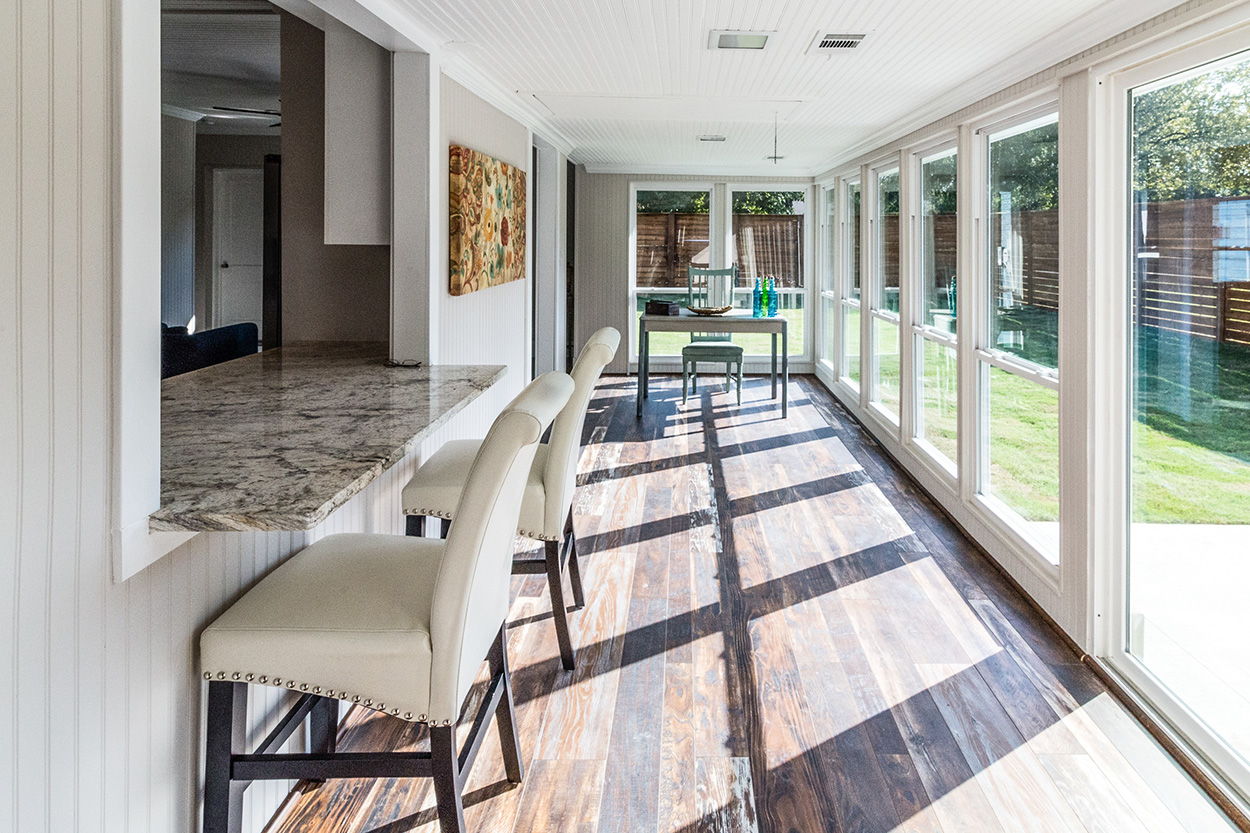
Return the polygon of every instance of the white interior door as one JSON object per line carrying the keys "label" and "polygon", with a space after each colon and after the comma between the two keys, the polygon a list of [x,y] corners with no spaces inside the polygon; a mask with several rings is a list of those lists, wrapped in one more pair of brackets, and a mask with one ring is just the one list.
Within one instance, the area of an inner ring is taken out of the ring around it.
{"label": "white interior door", "polygon": [[222,169],[213,172],[213,326],[251,322],[262,328],[263,313],[263,170],[258,169]]}

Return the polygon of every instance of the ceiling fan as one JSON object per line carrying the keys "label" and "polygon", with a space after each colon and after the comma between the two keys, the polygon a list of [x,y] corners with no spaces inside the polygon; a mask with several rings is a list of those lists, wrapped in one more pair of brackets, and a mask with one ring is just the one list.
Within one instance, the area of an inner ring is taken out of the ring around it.
{"label": "ceiling fan", "polygon": [[247,108],[220,106],[213,106],[211,110],[225,113],[236,114],[232,117],[245,118],[265,118],[278,117],[277,121],[269,126],[270,128],[281,127],[281,110]]}

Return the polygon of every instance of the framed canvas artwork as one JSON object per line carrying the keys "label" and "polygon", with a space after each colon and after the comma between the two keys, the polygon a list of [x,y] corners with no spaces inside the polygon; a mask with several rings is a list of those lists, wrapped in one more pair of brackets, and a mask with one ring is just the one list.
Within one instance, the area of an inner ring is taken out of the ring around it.
{"label": "framed canvas artwork", "polygon": [[452,144],[450,148],[450,294],[457,296],[524,278],[526,271],[526,172],[470,148]]}

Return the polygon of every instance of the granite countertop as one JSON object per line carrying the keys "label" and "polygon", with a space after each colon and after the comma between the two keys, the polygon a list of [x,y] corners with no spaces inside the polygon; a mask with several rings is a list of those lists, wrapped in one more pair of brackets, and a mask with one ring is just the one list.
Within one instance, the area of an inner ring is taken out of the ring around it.
{"label": "granite countertop", "polygon": [[313,528],[506,374],[505,366],[437,366],[418,368],[385,368],[386,345],[366,343],[309,343],[283,347],[162,381],[161,440],[161,509],[149,516],[152,531],[293,531]]}

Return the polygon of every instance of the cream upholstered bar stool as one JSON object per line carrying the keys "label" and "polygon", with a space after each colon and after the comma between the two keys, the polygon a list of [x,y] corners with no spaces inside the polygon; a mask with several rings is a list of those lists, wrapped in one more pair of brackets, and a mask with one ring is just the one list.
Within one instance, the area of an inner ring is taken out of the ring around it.
{"label": "cream upholstered bar stool", "polygon": [[[201,635],[201,666],[208,685],[204,833],[240,833],[243,792],[253,780],[406,777],[433,777],[442,833],[463,832],[462,790],[492,714],[497,718],[507,778],[519,784],[524,771],[513,714],[504,625],[508,609],[513,541],[524,488],[542,434],[573,393],[575,384],[566,373],[548,373],[535,380],[500,413],[468,467],[454,521],[445,541],[380,534],[344,534],[325,537],[287,560],[214,621]],[[338,701],[346,701],[408,721],[429,724],[430,752],[336,752]],[[273,686],[299,692],[297,703],[253,753],[245,753],[247,691],[250,684]],[[463,751],[456,749],[456,726],[464,702],[485,658],[492,676]],[[307,717],[310,721],[310,754],[274,754]]]}
{"label": "cream upholstered bar stool", "polygon": [[[526,485],[517,532],[522,536],[545,542],[545,558],[513,560],[512,574],[546,574],[563,667],[572,671],[575,662],[563,590],[563,576],[567,566],[576,608],[585,605],[572,521],[572,502],[576,485],[576,468],[581,445],[581,437],[589,402],[604,367],[612,360],[620,343],[620,332],[608,326],[594,333],[583,348],[571,372],[577,388],[553,424],[548,442],[539,445]],[[444,536],[457,507],[467,468],[482,440],[464,440],[445,443],[416,473],[401,493],[403,510],[408,517],[408,534],[423,536],[425,516],[442,518]]]}

